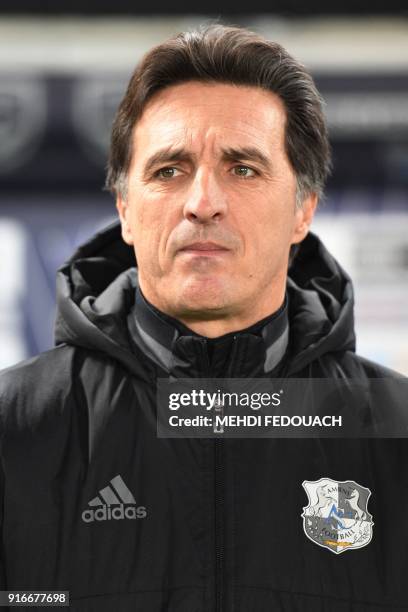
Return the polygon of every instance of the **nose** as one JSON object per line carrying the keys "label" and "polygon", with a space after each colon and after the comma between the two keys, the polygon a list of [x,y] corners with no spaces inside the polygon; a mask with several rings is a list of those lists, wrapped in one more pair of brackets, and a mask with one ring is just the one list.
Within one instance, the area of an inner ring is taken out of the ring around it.
{"label": "nose", "polygon": [[224,218],[227,212],[227,195],[220,185],[213,173],[209,171],[197,171],[186,201],[184,208],[184,216],[190,221],[194,223],[207,223],[218,222]]}

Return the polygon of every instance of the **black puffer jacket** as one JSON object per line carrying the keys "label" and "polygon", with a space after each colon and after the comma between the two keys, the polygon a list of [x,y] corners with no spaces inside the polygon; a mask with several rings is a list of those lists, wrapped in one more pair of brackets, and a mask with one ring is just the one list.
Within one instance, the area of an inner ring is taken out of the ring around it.
{"label": "black puffer jacket", "polygon": [[[0,375],[1,462],[0,466],[1,588],[12,590],[69,590],[72,611],[206,612],[372,612],[408,609],[408,588],[405,577],[408,565],[408,442],[403,439],[170,439],[158,438],[155,431],[156,380],[182,364],[183,376],[241,377],[260,376],[266,356],[264,340],[256,328],[224,338],[209,361],[206,339],[184,331],[171,319],[150,311],[164,342],[148,339],[134,306],[137,274],[132,250],[121,241],[119,224],[114,224],[80,248],[58,273],[58,309],[55,348],[6,370]],[[336,379],[390,377],[393,373],[355,355],[352,282],[312,233],[302,244],[287,283],[289,338],[283,358],[265,375],[302,378],[319,377]],[[342,552],[340,544],[330,551],[330,534],[341,526],[359,523],[366,529],[366,545]],[[327,529],[326,544],[313,540],[313,528]],[[283,319],[279,316],[267,322],[272,332]],[[334,502],[328,515],[323,508]]]}

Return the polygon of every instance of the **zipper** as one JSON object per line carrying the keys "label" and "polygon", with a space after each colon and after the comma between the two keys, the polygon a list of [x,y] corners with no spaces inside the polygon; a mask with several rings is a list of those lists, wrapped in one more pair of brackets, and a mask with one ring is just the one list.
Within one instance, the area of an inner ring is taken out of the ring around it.
{"label": "zipper", "polygon": [[[225,462],[224,455],[225,449],[224,438],[214,438],[214,512],[215,522],[214,526],[215,542],[215,569],[214,582],[215,604],[215,612],[221,612],[225,609],[224,568],[224,522],[225,490]],[[206,366],[207,378],[211,378],[211,366],[209,360],[206,340],[203,341],[203,352]],[[234,361],[237,349],[236,335],[233,339],[233,344],[230,357],[232,366]],[[224,415],[224,407],[222,404],[214,408],[215,412],[222,416]],[[231,366],[230,367],[226,373],[226,377],[230,376]],[[218,429],[220,433],[224,432],[222,424]]]}
{"label": "zipper", "polygon": [[[223,450],[223,438],[215,438],[214,441],[214,538],[215,569],[214,578],[214,586],[215,612],[223,612],[224,586],[223,574],[224,572],[224,537],[223,520],[224,498],[224,473]],[[202,346],[207,378],[211,378],[211,367],[208,354],[207,343],[204,339]],[[223,406],[214,409],[219,413],[223,414]]]}
{"label": "zipper", "polygon": [[222,612],[223,608],[223,600],[224,594],[223,590],[224,554],[223,512],[224,504],[224,474],[223,451],[223,439],[214,439],[215,463],[215,519],[215,612]]}

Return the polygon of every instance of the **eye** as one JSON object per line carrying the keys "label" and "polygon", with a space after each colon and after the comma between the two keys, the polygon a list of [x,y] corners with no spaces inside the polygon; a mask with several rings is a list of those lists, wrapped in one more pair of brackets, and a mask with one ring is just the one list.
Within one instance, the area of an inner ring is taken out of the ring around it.
{"label": "eye", "polygon": [[170,179],[174,177],[176,172],[178,172],[177,168],[173,167],[165,167],[158,170],[154,173],[154,177],[156,178],[165,179]]}
{"label": "eye", "polygon": [[237,165],[239,166],[234,166],[232,169],[236,175],[237,176],[241,178],[250,178],[254,177],[257,173],[256,171],[249,167],[245,165]]}

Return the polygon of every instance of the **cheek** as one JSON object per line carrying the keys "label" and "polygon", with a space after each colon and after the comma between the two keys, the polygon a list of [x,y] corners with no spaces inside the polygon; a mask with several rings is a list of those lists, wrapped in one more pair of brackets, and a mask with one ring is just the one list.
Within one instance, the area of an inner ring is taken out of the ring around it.
{"label": "cheek", "polygon": [[246,235],[248,236],[256,248],[261,249],[269,245],[270,249],[275,245],[289,241],[291,235],[293,230],[294,218],[285,209],[270,203],[268,206],[256,208],[251,215],[242,226]]}
{"label": "cheek", "polygon": [[161,203],[156,199],[146,198],[138,198],[138,205],[134,207],[132,220],[133,230],[133,234],[139,261],[145,270],[149,270],[153,273],[157,274],[159,269],[164,269],[166,262],[166,247],[173,223],[170,213],[171,209],[168,202]]}
{"label": "cheek", "polygon": [[135,204],[132,210],[132,230],[139,243],[151,240],[157,231],[160,231],[161,213],[161,207],[156,204],[146,190],[134,193],[134,200]]}

